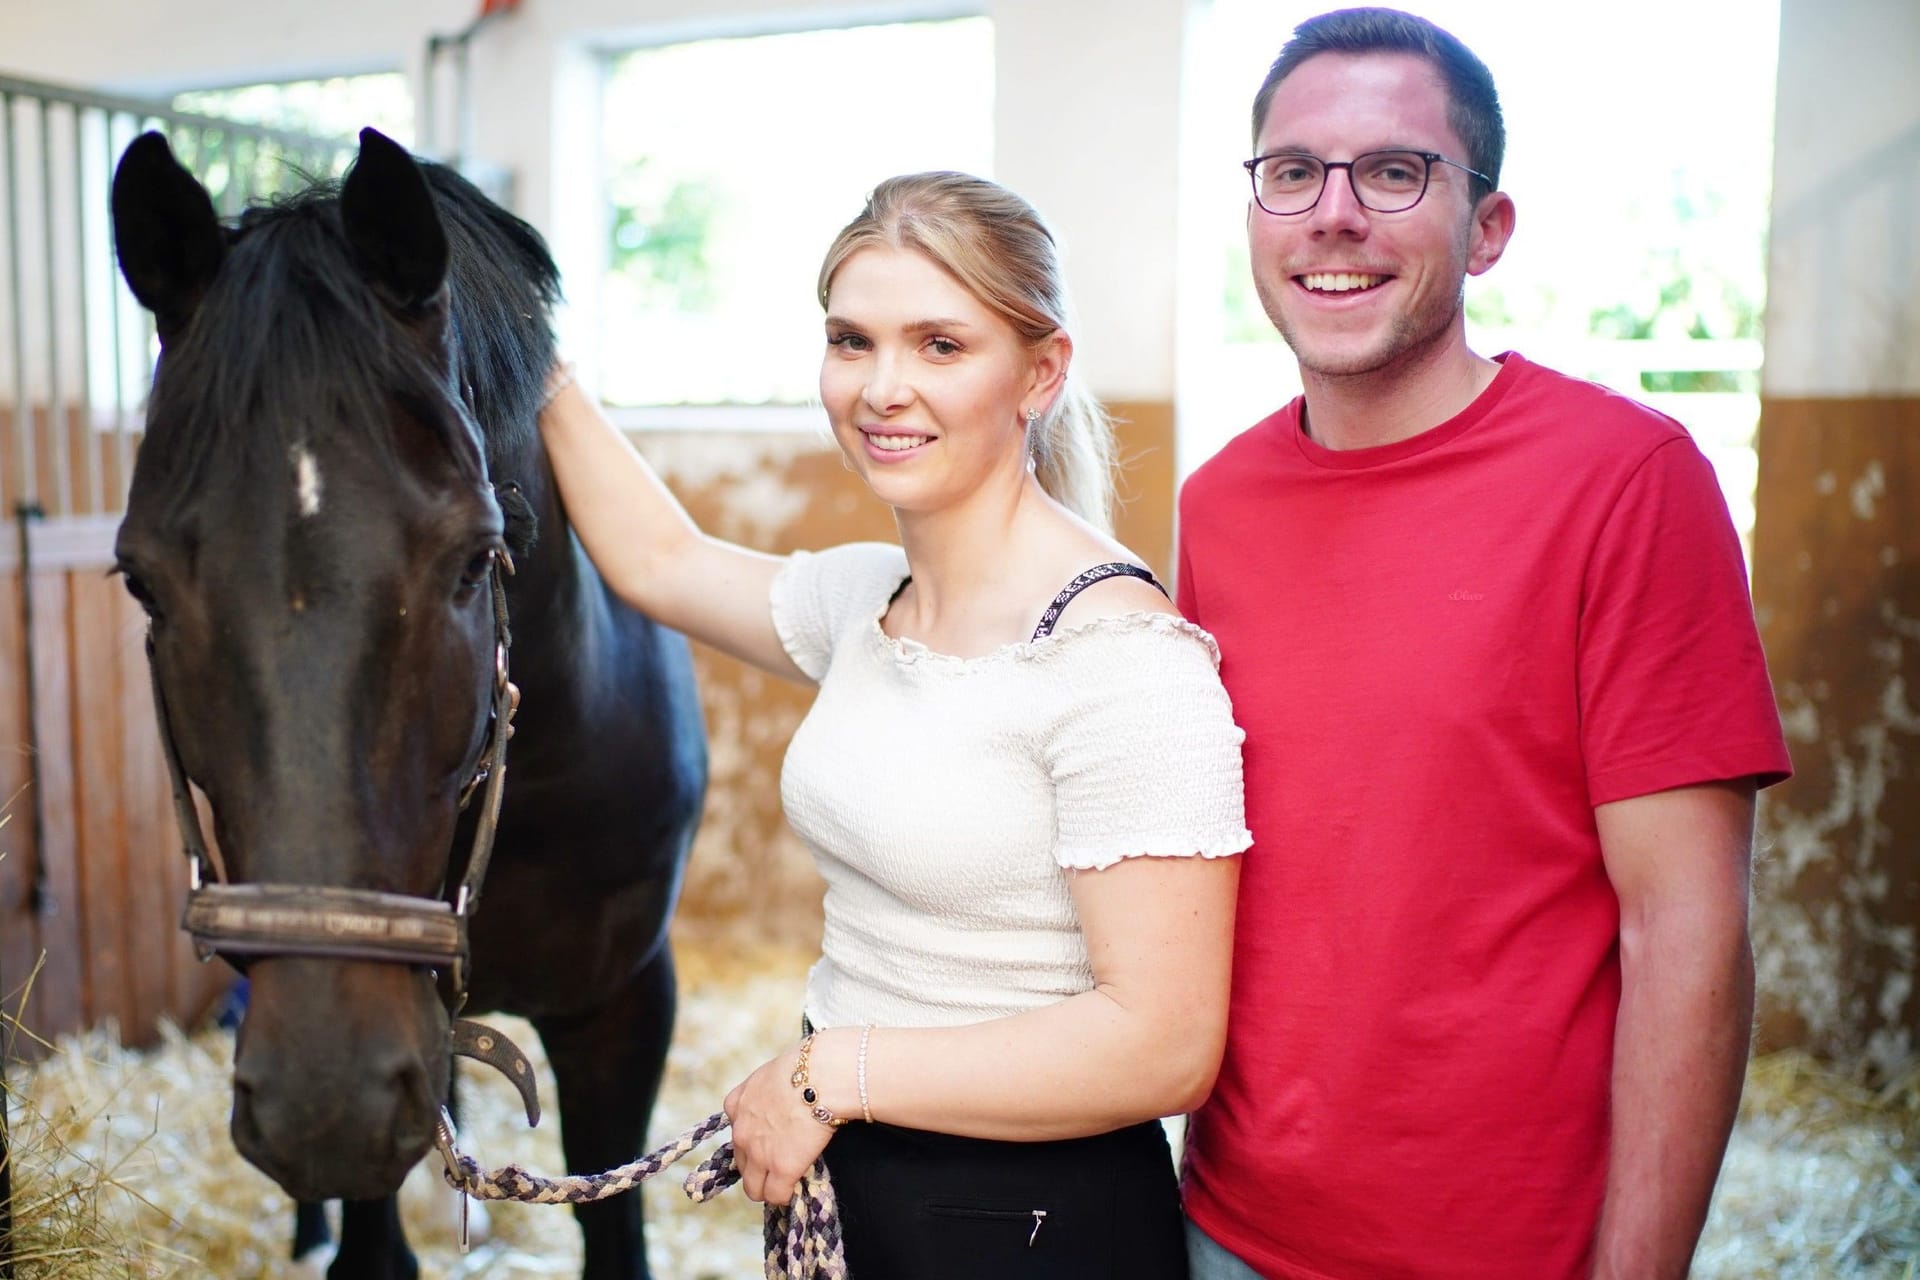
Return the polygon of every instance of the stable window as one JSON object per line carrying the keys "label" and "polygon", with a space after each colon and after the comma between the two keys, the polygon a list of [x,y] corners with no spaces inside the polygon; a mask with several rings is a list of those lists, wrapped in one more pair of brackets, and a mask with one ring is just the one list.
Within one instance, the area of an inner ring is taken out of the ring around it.
{"label": "stable window", "polygon": [[988,19],[973,17],[677,43],[626,52],[612,58],[605,88],[603,154],[607,208],[606,268],[600,307],[600,392],[610,404],[624,406],[805,405],[815,400],[822,322],[814,282],[827,246],[881,179],[904,172],[951,168],[990,177],[992,159],[993,34]]}
{"label": "stable window", "polygon": [[353,138],[362,126],[373,126],[404,146],[413,143],[414,113],[408,78],[400,71],[243,85],[178,93],[171,100],[175,110],[232,121],[328,137]]}

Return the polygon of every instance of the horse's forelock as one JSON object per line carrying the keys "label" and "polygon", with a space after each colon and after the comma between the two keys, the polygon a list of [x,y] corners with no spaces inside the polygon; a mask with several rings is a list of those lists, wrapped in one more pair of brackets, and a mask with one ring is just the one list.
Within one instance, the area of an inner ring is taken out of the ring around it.
{"label": "horse's forelock", "polygon": [[265,459],[283,457],[292,443],[322,443],[348,431],[366,434],[366,443],[389,456],[395,451],[390,406],[396,394],[418,402],[431,398],[434,375],[418,346],[403,340],[354,266],[331,207],[310,198],[248,211],[219,274],[181,336],[164,351],[151,398],[141,463],[174,475],[175,486],[232,466],[249,473]]}

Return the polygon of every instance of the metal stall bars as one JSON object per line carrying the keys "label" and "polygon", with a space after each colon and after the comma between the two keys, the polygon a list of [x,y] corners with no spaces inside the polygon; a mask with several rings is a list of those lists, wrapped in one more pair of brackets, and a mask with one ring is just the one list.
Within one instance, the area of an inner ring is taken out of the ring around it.
{"label": "metal stall bars", "polygon": [[[353,155],[352,142],[180,112],[161,104],[0,77],[0,214],[5,220],[0,276],[7,302],[0,320],[0,390],[10,408],[8,449],[0,457],[0,492],[9,508],[36,500],[49,518],[118,513],[137,429],[137,411],[154,354],[150,323],[119,282],[113,261],[107,201],[113,170],[122,149],[143,129],[163,131],[182,164],[203,182],[223,215],[236,215],[248,200],[340,172]],[[98,440],[97,447],[81,446],[82,433]]]}

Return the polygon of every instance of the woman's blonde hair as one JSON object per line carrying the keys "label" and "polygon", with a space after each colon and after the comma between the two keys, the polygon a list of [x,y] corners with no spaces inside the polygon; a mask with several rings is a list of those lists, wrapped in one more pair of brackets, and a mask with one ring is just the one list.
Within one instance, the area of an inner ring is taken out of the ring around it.
{"label": "woman's blonde hair", "polygon": [[[931,172],[892,177],[875,188],[861,213],[840,232],[828,250],[819,273],[818,296],[824,308],[832,276],[854,252],[873,246],[915,250],[951,274],[1033,347],[1066,328],[1066,293],[1054,240],[1035,210],[1022,198],[998,184],[959,172]],[[1038,480],[1049,495],[1102,530],[1111,530],[1114,448],[1112,426],[1106,411],[1070,372],[1052,404],[1027,430]]]}

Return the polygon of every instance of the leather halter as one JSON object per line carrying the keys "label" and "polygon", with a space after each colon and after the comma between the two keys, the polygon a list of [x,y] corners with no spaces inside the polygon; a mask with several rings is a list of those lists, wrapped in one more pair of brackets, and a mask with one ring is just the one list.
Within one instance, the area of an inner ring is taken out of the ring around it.
{"label": "leather halter", "polygon": [[469,976],[468,919],[477,905],[494,842],[505,779],[505,758],[511,709],[507,657],[511,641],[503,576],[514,568],[503,550],[490,571],[496,642],[489,738],[475,772],[461,793],[462,808],[484,779],[485,793],[465,873],[450,898],[428,898],[359,889],[287,884],[232,884],[219,853],[206,842],[175,742],[156,666],[150,625],[146,645],[157,720],[171,784],[176,819],[190,863],[190,883],[183,923],[203,961],[218,953],[242,969],[253,955],[298,955],[407,964],[430,968],[449,976],[441,992],[451,1020],[467,1000]]}

